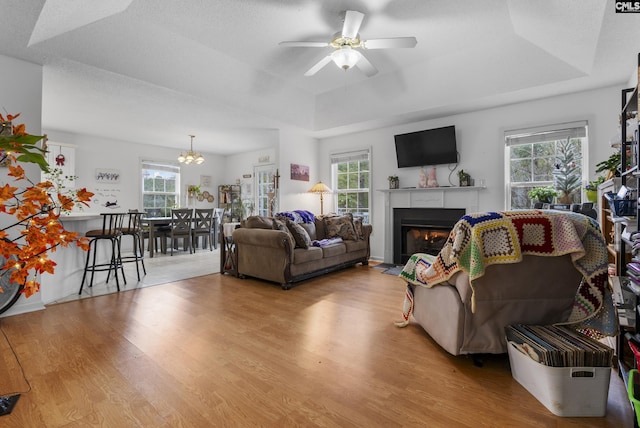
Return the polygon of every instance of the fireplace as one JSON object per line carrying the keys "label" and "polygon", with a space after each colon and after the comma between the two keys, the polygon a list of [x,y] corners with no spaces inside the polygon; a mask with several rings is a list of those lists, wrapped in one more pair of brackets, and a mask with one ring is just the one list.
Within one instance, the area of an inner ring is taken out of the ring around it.
{"label": "fireplace", "polygon": [[444,245],[453,226],[465,213],[466,209],[434,208],[393,208],[393,260],[395,264],[405,264],[411,255],[418,252],[436,255]]}

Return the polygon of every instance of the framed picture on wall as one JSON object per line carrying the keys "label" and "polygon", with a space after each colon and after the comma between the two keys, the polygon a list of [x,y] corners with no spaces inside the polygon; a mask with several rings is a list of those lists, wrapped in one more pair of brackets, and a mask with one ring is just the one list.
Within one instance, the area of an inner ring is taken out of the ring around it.
{"label": "framed picture on wall", "polygon": [[209,175],[201,175],[200,178],[200,185],[203,187],[211,187],[211,185],[212,177]]}
{"label": "framed picture on wall", "polygon": [[290,164],[291,172],[290,176],[292,180],[305,181],[309,182],[309,166],[302,165],[296,164]]}

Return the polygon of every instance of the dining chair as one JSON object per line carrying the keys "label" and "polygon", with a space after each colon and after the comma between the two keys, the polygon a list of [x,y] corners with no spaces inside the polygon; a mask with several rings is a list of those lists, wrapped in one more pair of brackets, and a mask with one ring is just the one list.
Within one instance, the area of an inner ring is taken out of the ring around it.
{"label": "dining chair", "polygon": [[[124,213],[101,213],[102,219],[102,228],[89,230],[85,233],[85,237],[90,238],[80,290],[78,294],[82,293],[87,273],[91,271],[91,275],[88,286],[92,288],[95,271],[108,271],[106,283],[108,283],[112,270],[116,280],[117,290],[120,291],[120,285],[118,277],[118,269],[120,269],[123,277],[124,284],[126,284],[126,280],[121,258],[121,240],[123,223],[125,215]],[[97,244],[102,241],[109,241],[110,245],[110,255],[109,262],[97,263]]]}
{"label": "dining chair", "polygon": [[170,239],[171,249],[171,255],[173,255],[174,246],[177,250],[177,239],[182,238],[183,240],[183,247],[185,251],[188,247],[191,255],[192,251],[191,241],[192,231],[193,209],[187,208],[181,209],[171,209],[171,217],[170,230],[168,232],[162,232]]}
{"label": "dining chair", "polygon": [[[149,239],[149,228],[154,226],[154,253],[163,252],[161,253],[166,253],[166,237],[163,237],[163,232],[167,232],[170,230],[169,221],[167,221],[167,224],[158,224],[154,225],[142,222],[143,232],[143,242],[141,248],[144,252],[144,239]],[[161,209],[157,208],[145,208],[146,215],[144,216],[151,218],[162,217]],[[158,244],[160,241],[160,245]]]}
{"label": "dining chair", "polygon": [[200,237],[202,240],[202,248],[205,249],[208,243],[210,251],[213,251],[213,246],[215,242],[215,223],[214,208],[208,209],[195,209],[194,211],[192,237],[192,246],[194,253]]}

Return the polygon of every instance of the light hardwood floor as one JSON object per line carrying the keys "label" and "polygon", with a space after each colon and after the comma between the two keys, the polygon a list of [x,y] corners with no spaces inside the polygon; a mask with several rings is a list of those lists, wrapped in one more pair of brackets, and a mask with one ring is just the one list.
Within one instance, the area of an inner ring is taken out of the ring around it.
{"label": "light hardwood floor", "polygon": [[[405,285],[396,277],[383,274],[372,266],[359,266],[308,281],[286,292],[274,284],[217,274],[156,286],[53,305],[45,310],[1,319],[0,326],[10,342],[0,336],[0,395],[23,392],[12,414],[0,417],[1,427],[294,427],[632,427],[632,413],[620,378],[613,371],[606,418],[560,418],[552,414],[512,378],[506,355],[485,357],[483,367],[475,367],[471,358],[450,356],[436,345],[416,323],[400,330],[392,324],[399,319]],[[8,344],[16,350],[17,360]]]}

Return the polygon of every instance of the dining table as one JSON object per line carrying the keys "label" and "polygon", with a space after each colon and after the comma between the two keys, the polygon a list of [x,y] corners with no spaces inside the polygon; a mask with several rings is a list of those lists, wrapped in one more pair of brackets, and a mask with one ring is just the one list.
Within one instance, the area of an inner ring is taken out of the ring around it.
{"label": "dining table", "polygon": [[149,257],[152,258],[154,257],[155,247],[155,230],[157,226],[170,225],[171,223],[172,217],[168,217],[144,217],[141,219],[142,223],[148,225],[148,232],[149,236],[148,239],[148,243]]}

